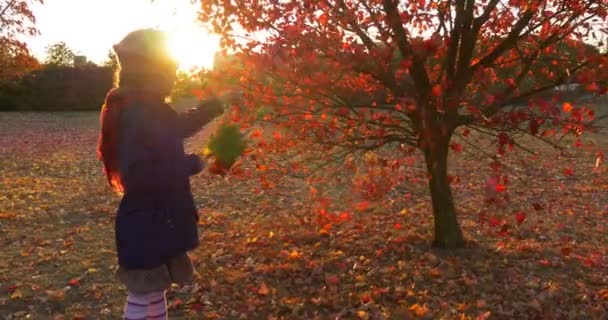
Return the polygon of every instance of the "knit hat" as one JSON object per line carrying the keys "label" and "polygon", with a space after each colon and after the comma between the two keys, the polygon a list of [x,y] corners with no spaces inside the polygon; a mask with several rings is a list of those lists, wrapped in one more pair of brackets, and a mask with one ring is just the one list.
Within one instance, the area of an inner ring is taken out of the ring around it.
{"label": "knit hat", "polygon": [[148,28],[150,29],[141,29],[133,31],[128,34],[117,44],[116,43],[113,47],[120,61],[121,60],[128,57],[131,58],[142,59],[141,58],[149,60],[173,62],[174,60],[171,56],[168,46],[168,36],[164,32],[154,29]]}

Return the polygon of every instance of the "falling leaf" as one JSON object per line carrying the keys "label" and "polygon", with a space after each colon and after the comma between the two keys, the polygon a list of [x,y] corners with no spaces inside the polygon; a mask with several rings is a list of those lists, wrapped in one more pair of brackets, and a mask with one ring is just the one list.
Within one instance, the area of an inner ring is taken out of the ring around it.
{"label": "falling leaf", "polygon": [[436,97],[439,97],[441,95],[441,91],[442,91],[441,87],[438,83],[437,85],[433,86],[432,91],[432,95]]}

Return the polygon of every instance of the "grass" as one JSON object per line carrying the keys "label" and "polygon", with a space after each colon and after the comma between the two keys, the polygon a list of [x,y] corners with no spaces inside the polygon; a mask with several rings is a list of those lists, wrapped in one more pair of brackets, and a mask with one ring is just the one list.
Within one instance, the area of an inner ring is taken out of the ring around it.
{"label": "grass", "polygon": [[[258,180],[224,179],[203,174],[192,179],[195,197],[201,208],[201,246],[191,253],[200,274],[194,286],[171,289],[168,295],[173,319],[606,319],[608,304],[608,235],[606,231],[608,181],[604,164],[594,174],[595,156],[582,148],[569,148],[559,160],[549,149],[536,159],[522,155],[508,161],[513,178],[508,187],[510,198],[502,207],[483,204],[483,182],[489,172],[485,162],[465,147],[464,153],[453,155],[451,173],[461,179],[453,185],[461,223],[469,241],[467,248],[450,253],[430,249],[432,221],[419,158],[412,156],[413,165],[405,169],[409,179],[397,192],[359,212],[324,236],[319,233],[306,186],[295,181],[272,192],[258,192]],[[0,310],[0,317],[7,319],[117,319],[120,315],[126,292],[112,277],[115,266],[113,218],[118,198],[108,190],[94,151],[99,126],[96,113],[0,113]],[[187,149],[198,152],[212,127],[187,142]],[[606,151],[605,136],[594,136],[600,150]],[[519,226],[514,217],[516,212],[525,212],[526,219]],[[572,168],[575,175],[564,175],[565,168]]]}

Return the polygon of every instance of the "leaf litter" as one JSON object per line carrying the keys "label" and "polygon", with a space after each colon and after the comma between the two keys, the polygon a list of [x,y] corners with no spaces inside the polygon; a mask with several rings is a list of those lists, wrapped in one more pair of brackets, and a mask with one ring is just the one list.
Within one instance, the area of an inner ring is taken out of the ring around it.
{"label": "leaf litter", "polygon": [[[450,253],[431,249],[432,227],[428,197],[421,186],[406,185],[409,196],[398,193],[387,200],[355,200],[352,208],[335,204],[345,220],[326,231],[319,226],[312,211],[308,185],[296,180],[282,190],[259,191],[259,179],[220,178],[206,174],[192,178],[195,197],[201,208],[201,246],[191,253],[198,272],[194,285],[172,288],[168,293],[172,319],[253,319],[302,319],[525,319],[543,317],[550,319],[603,319],[608,308],[608,256],[606,227],[608,182],[604,164],[579,150],[571,149],[571,157],[557,160],[549,154],[535,159],[512,160],[511,167],[529,178],[510,182],[501,192],[510,196],[501,206],[483,202],[483,181],[490,171],[479,170],[479,162],[464,149],[453,156],[451,173],[460,179],[453,185],[463,229],[469,240],[467,247]],[[0,232],[0,315],[6,319],[112,319],[120,317],[126,291],[112,278],[115,267],[113,216],[118,199],[108,191],[94,152],[97,132],[97,113],[46,114],[42,113],[0,113]],[[194,151],[202,146],[209,132],[203,132],[188,142],[188,148]],[[574,174],[565,176],[563,168],[573,168]]]}

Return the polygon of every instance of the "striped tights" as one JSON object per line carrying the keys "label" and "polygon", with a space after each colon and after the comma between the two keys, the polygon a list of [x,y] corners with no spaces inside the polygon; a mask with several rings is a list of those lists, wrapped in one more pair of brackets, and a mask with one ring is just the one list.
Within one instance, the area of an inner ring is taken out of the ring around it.
{"label": "striped tights", "polygon": [[142,294],[128,293],[127,300],[125,306],[123,320],[167,320],[167,311],[166,300],[164,291]]}

